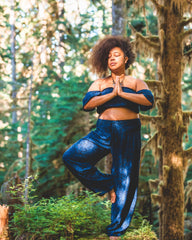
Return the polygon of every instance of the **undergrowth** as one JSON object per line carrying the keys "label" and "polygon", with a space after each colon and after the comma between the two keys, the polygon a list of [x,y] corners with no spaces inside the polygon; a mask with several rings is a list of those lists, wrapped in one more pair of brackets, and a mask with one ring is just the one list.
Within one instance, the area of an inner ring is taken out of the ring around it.
{"label": "undergrowth", "polygon": [[[105,201],[96,195],[86,192],[83,196],[77,197],[73,195],[65,196],[59,199],[49,198],[51,199],[43,199],[35,203],[17,207],[10,224],[10,230],[14,235],[14,240],[63,240],[76,239],[80,240],[87,239],[108,239],[107,235],[104,234],[106,226],[110,223],[110,210],[111,206],[110,201],[106,200]],[[151,229],[151,227],[147,221],[143,219],[141,215],[135,212],[132,222],[126,234],[121,238],[125,240],[157,240],[155,233]]]}
{"label": "undergrowth", "polygon": [[20,237],[25,235],[25,239],[60,239],[60,237],[70,237],[70,239],[77,239],[83,236],[92,235],[97,235],[103,232],[105,228],[110,222],[110,206],[109,201],[103,201],[96,195],[87,193],[87,195],[76,198],[74,195],[65,196],[59,199],[49,198],[51,199],[43,199],[35,204],[31,205],[27,204],[22,207],[17,207],[17,209],[13,216],[10,228],[13,233],[14,231],[15,239],[19,239]]}

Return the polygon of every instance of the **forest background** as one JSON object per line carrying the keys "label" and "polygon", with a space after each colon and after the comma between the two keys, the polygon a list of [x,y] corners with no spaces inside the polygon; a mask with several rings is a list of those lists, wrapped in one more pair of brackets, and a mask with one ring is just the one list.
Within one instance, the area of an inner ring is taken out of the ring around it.
{"label": "forest background", "polygon": [[[34,184],[36,199],[65,196],[71,192],[78,194],[84,189],[62,164],[62,154],[68,147],[95,127],[97,117],[96,113],[86,113],[82,111],[82,99],[90,85],[97,77],[90,72],[87,60],[91,49],[98,39],[106,35],[112,34],[113,25],[112,12],[112,1],[64,0],[34,0],[6,1],[0,0],[1,33],[0,52],[0,137],[0,167],[1,203],[9,202],[9,196],[6,192],[6,186],[22,182],[30,178],[35,180]],[[125,24],[125,35],[129,36],[137,53],[136,61],[127,73],[144,80],[153,82],[161,79],[158,74],[159,62],[151,53],[144,57],[137,49],[137,37],[139,33],[143,36],[159,34],[158,14],[153,5],[142,1],[124,1],[127,9],[123,20]],[[156,130],[153,124],[144,122],[142,129],[142,144],[144,151],[142,157],[138,198],[137,205],[137,211],[149,221],[157,232],[159,225],[158,212],[159,206],[152,203],[151,198],[152,190],[148,181],[155,182],[161,174],[161,167],[158,162],[157,148],[154,144],[148,145],[156,134]],[[192,167],[189,163],[184,181],[185,191],[185,232],[192,231],[191,223],[192,219],[192,191],[191,187]],[[192,71],[189,61],[186,65],[182,77],[182,109],[189,112],[192,108]],[[183,136],[182,148],[187,149],[192,145],[192,125],[189,121],[188,130]],[[190,56],[192,45],[191,34],[183,43],[183,53]],[[99,163],[100,170],[108,171],[108,163],[106,158]],[[156,105],[152,111],[146,113],[153,118],[159,112]],[[191,30],[191,21],[185,26],[185,30]],[[190,11],[185,13],[184,17],[191,19]],[[157,101],[158,99],[158,92],[153,90]],[[27,187],[24,196],[28,198]]]}

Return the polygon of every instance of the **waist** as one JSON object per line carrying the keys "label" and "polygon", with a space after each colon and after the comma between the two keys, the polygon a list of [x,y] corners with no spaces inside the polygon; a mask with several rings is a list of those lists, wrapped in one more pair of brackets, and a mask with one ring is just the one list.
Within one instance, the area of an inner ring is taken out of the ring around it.
{"label": "waist", "polygon": [[118,108],[109,108],[107,109],[99,115],[99,119],[108,120],[113,120],[111,121],[120,120],[124,120],[137,119],[139,118],[139,114],[132,111],[132,110],[126,108],[120,107],[116,107]]}

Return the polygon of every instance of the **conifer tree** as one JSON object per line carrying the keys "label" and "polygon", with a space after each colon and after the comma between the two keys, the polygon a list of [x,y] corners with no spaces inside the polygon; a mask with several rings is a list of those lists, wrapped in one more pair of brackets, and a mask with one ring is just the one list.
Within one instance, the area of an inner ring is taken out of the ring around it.
{"label": "conifer tree", "polygon": [[191,111],[182,111],[181,100],[182,94],[181,81],[185,65],[191,57],[191,48],[186,52],[183,51],[183,47],[186,40],[192,33],[192,29],[188,28],[192,20],[191,16],[188,19],[186,13],[190,13],[192,5],[191,1],[185,0],[151,0],[154,6],[158,16],[158,25],[159,27],[158,36],[150,35],[144,36],[139,33],[136,34],[136,39],[137,49],[145,54],[152,53],[155,59],[158,59],[159,64],[158,68],[159,77],[159,81],[149,81],[148,84],[153,90],[158,99],[156,99],[156,104],[158,108],[158,115],[154,117],[142,116],[141,119],[146,121],[150,120],[155,126],[157,131],[150,140],[149,144],[153,143],[156,148],[156,156],[160,161],[160,180],[158,186],[159,190],[159,194],[152,195],[153,200],[160,205],[159,217],[160,223],[160,240],[184,240],[184,184],[185,172],[191,163],[192,153],[192,147],[184,151],[182,144],[184,133],[187,133],[189,120],[192,116]]}
{"label": "conifer tree", "polygon": [[[15,30],[15,1],[13,0],[11,0],[11,6],[10,17],[11,35],[11,54],[12,72],[12,98],[13,102],[17,99],[16,98],[17,93],[16,90],[16,71],[15,50]],[[13,104],[12,121],[13,124],[17,122],[17,114],[16,110],[14,110],[16,106],[15,107],[15,103],[13,103]]]}

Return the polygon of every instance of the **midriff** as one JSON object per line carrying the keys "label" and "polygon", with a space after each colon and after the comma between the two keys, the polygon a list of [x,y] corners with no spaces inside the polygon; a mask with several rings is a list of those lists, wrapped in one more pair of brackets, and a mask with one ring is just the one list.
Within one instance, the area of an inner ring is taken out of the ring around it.
{"label": "midriff", "polygon": [[99,119],[108,120],[126,120],[139,118],[139,114],[132,111],[126,108],[122,108],[120,107],[118,108],[109,108],[104,111],[104,112],[99,115]]}

